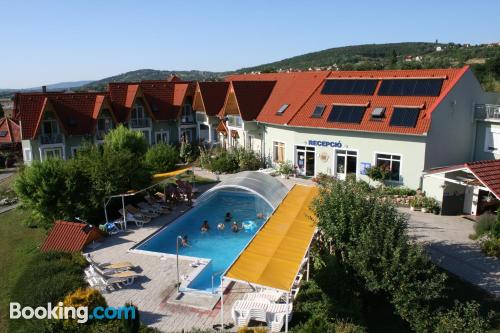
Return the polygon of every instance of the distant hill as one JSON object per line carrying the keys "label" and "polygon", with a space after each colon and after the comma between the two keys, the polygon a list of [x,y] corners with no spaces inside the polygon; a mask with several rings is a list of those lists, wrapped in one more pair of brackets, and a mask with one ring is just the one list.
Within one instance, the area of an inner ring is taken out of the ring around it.
{"label": "distant hill", "polygon": [[[85,80],[83,81],[79,81],[63,82],[52,84],[45,85],[48,91],[62,91],[70,89],[76,89],[93,81],[89,80]],[[0,89],[0,98],[5,97],[9,97],[16,92],[22,92],[39,91],[43,90],[41,86],[37,87],[22,89]]]}
{"label": "distant hill", "polygon": [[216,80],[227,74],[229,72],[216,72],[192,70],[190,71],[176,71],[164,70],[142,69],[128,72],[96,81],[94,81],[81,87],[81,89],[98,90],[104,90],[106,85],[111,82],[137,82],[143,80],[163,80],[175,74],[185,80],[197,80],[201,81],[208,80]]}
{"label": "distant hill", "polygon": [[[476,75],[486,90],[493,90],[500,91],[500,48],[499,44],[479,45],[458,44],[452,43],[406,42],[402,43],[372,44],[338,47],[310,53],[256,66],[243,68],[234,71],[220,72],[201,71],[197,70],[185,71],[143,69],[132,71],[95,81],[85,81],[62,83],[48,86],[48,89],[104,90],[108,82],[137,82],[143,80],[153,80],[166,79],[173,74],[180,76],[183,80],[217,80],[231,73],[258,72],[272,72],[288,70],[316,70],[320,69],[337,70],[407,69],[460,67],[466,64],[470,64]],[[4,96],[13,94],[13,90],[4,92]],[[0,98],[3,93],[0,89]]]}

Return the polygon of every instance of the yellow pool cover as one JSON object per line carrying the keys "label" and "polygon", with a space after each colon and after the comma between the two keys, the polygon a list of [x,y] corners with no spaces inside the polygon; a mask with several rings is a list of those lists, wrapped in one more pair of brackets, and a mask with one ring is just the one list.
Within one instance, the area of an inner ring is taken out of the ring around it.
{"label": "yellow pool cover", "polygon": [[317,187],[313,186],[295,185],[289,192],[273,214],[228,270],[225,276],[230,279],[247,282],[284,291],[290,290],[309,247],[316,228],[313,214],[310,208],[311,203],[318,192]]}

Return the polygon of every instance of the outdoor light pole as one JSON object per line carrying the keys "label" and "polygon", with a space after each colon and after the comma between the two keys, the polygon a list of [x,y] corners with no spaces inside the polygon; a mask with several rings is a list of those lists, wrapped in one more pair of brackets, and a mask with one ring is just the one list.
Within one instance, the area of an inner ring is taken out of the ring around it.
{"label": "outdoor light pole", "polygon": [[179,267],[179,240],[183,241],[182,240],[182,236],[178,235],[176,239],[176,256],[177,274],[177,292],[179,292],[180,288],[180,284]]}

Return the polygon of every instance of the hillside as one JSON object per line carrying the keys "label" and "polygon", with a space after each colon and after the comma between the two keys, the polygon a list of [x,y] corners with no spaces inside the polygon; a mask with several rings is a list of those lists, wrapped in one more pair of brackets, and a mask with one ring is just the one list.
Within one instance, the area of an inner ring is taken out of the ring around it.
{"label": "hillside", "polygon": [[216,79],[228,73],[224,73],[194,70],[190,71],[174,71],[164,70],[142,69],[140,70],[132,71],[95,81],[81,87],[81,89],[98,90],[103,90],[108,82],[135,82],[143,80],[158,80],[165,79],[174,74],[185,80],[198,80],[200,81]]}

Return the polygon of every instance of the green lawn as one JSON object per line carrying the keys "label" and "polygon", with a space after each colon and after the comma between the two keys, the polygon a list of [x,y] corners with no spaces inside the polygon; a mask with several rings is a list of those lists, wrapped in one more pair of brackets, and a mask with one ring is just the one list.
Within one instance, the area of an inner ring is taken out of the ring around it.
{"label": "green lawn", "polygon": [[27,212],[20,209],[15,209],[0,215],[0,233],[1,237],[0,246],[0,332],[5,332],[7,329],[8,305],[11,300],[10,295],[11,288],[15,284],[25,265],[33,255],[37,252],[37,248],[41,243],[45,237],[46,233],[44,229],[34,229],[25,227],[22,221],[27,217]]}

